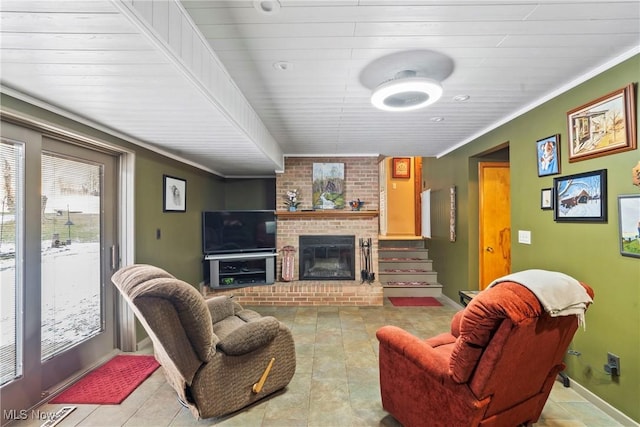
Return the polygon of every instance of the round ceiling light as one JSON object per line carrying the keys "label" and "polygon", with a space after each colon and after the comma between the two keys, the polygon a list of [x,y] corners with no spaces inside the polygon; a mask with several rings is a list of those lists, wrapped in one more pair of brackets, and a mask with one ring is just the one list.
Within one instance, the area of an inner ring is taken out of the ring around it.
{"label": "round ceiling light", "polygon": [[382,110],[399,112],[416,110],[434,104],[443,94],[441,83],[450,76],[454,68],[454,61],[449,57],[439,52],[428,50],[411,50],[392,53],[376,59],[364,67],[359,74],[359,82],[372,92],[371,101],[373,105]]}
{"label": "round ceiling light", "polygon": [[371,103],[377,108],[386,111],[390,111],[399,112],[417,110],[428,106],[439,100],[443,93],[443,89],[439,82],[430,78],[420,77],[402,77],[384,83],[375,88],[371,97]]}
{"label": "round ceiling light", "polygon": [[268,15],[275,14],[279,11],[281,6],[279,0],[254,0],[253,5],[256,10],[260,12]]}

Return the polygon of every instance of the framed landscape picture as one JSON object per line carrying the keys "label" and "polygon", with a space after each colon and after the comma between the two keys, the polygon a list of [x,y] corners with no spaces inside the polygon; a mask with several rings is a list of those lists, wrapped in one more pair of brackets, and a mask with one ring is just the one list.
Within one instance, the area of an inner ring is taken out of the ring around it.
{"label": "framed landscape picture", "polygon": [[630,84],[625,87],[617,90],[570,111],[567,114],[569,162],[574,162],[630,150],[636,149],[636,125],[634,85]]}
{"label": "framed landscape picture", "polygon": [[554,220],[560,222],[607,222],[607,192],[606,169],[594,171],[554,178],[554,185],[553,189],[554,199]]}
{"label": "framed landscape picture", "polygon": [[343,209],[346,203],[344,198],[345,186],[345,174],[344,163],[313,163],[312,168],[312,199],[313,209]]}
{"label": "framed landscape picture", "polygon": [[640,258],[640,195],[618,195],[619,219],[619,231],[620,249],[621,255]]}

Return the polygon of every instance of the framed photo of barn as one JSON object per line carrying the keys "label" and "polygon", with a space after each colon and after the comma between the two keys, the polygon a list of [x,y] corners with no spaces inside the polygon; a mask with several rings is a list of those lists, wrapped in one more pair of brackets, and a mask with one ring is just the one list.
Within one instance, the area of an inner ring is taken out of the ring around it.
{"label": "framed photo of barn", "polygon": [[618,195],[619,219],[619,229],[620,249],[621,255],[626,256],[640,258],[640,194],[636,195]]}
{"label": "framed photo of barn", "polygon": [[637,145],[636,138],[636,125],[634,84],[630,84],[625,87],[612,92],[586,104],[567,112],[569,162],[574,162],[630,150],[636,149]]}
{"label": "framed photo of barn", "polygon": [[554,220],[558,222],[607,222],[607,173],[606,169],[594,171],[554,178],[554,185],[553,189],[554,199]]}

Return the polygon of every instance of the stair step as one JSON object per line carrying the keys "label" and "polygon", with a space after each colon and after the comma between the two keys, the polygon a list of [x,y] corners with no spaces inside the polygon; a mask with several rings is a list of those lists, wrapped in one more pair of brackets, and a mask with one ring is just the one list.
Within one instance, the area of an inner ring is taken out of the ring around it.
{"label": "stair step", "polygon": [[432,271],[432,260],[427,259],[413,258],[379,258],[378,262],[379,270],[404,269],[422,269]]}
{"label": "stair step", "polygon": [[437,282],[437,272],[432,270],[416,269],[406,269],[404,270],[396,270],[392,271],[388,270],[380,270],[378,274],[379,280],[382,283],[391,281],[404,282],[419,282],[423,281],[432,283]]}
{"label": "stair step", "polygon": [[378,242],[378,247],[382,249],[383,248],[407,247],[416,248],[425,248],[425,241],[422,239],[399,239],[395,240],[391,239],[387,239],[384,237],[379,237]]}
{"label": "stair step", "polygon": [[429,251],[425,246],[425,241],[421,239],[411,240],[384,240],[379,237],[378,246],[378,279],[383,288],[384,296],[404,296],[409,297],[432,296],[437,297],[442,295],[442,285],[438,284],[437,273],[433,269],[433,263],[429,256]]}
{"label": "stair step", "polygon": [[410,248],[405,248],[401,249],[395,248],[379,248],[378,252],[380,258],[406,258],[425,259],[429,259],[429,254],[428,249]]}
{"label": "stair step", "polygon": [[424,297],[429,296],[434,297],[438,297],[442,296],[442,284],[434,283],[427,286],[383,286],[383,293],[384,297]]}
{"label": "stair step", "polygon": [[382,283],[383,287],[391,287],[396,288],[401,287],[405,288],[420,287],[427,287],[432,286],[441,288],[443,286],[437,283],[433,283],[422,281],[387,281],[389,282]]}

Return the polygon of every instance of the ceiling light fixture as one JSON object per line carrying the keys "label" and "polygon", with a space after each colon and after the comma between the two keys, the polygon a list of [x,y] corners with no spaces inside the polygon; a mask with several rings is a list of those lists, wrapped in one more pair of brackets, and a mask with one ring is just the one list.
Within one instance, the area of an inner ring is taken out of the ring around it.
{"label": "ceiling light fixture", "polygon": [[464,102],[470,99],[470,96],[468,95],[464,95],[460,94],[453,97],[453,100],[457,102]]}
{"label": "ceiling light fixture", "polygon": [[279,0],[254,0],[253,5],[256,10],[262,13],[272,15],[270,14],[275,14],[279,11],[281,6]]}
{"label": "ceiling light fixture", "polygon": [[375,88],[371,97],[371,103],[377,108],[386,111],[392,111],[396,112],[409,111],[420,109],[432,104],[439,100],[443,93],[443,89],[439,82],[433,79],[422,77],[418,77],[414,71],[406,70],[397,74],[395,79],[384,83]]}
{"label": "ceiling light fixture", "polygon": [[359,78],[360,83],[372,92],[371,102],[375,107],[385,111],[401,112],[415,110],[426,107],[438,101],[443,94],[443,88],[441,84],[453,72],[454,64],[452,59],[441,53],[429,50],[412,50],[392,53],[376,59],[364,67],[360,73]]}

